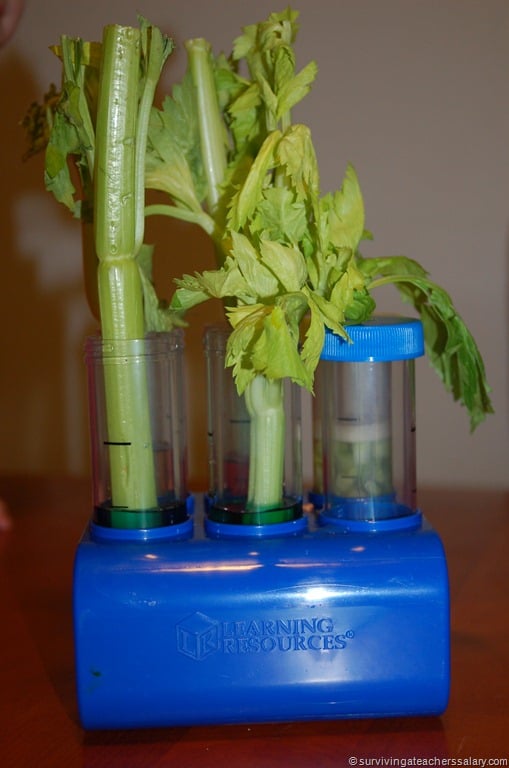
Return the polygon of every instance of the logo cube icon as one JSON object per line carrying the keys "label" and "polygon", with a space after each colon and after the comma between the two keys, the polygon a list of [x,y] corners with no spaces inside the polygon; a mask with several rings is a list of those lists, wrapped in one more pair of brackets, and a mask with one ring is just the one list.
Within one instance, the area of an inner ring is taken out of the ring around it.
{"label": "logo cube icon", "polygon": [[196,660],[202,660],[218,650],[219,646],[219,634],[218,623],[202,613],[197,612],[182,620],[177,626],[177,650],[181,653]]}

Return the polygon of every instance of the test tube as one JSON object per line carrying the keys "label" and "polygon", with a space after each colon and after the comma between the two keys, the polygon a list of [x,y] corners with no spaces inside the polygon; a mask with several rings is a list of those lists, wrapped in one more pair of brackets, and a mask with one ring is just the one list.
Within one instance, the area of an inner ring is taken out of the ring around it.
{"label": "test tube", "polygon": [[316,376],[318,381],[315,423],[320,425],[320,433],[314,440],[320,445],[323,498],[323,513],[329,518],[340,520],[358,520],[372,522],[411,514],[416,508],[416,431],[415,408],[415,359],[424,353],[423,331],[420,321],[409,318],[376,317],[366,323],[347,327],[350,342],[328,331]]}
{"label": "test tube", "polygon": [[238,396],[231,371],[225,369],[226,345],[230,329],[225,325],[217,325],[207,326],[204,336],[204,342],[207,370],[207,425],[209,484],[209,497],[219,498],[226,504],[241,503],[247,495],[249,459],[249,416],[244,399]]}
{"label": "test tube", "polygon": [[[94,511],[93,522],[99,526],[114,529],[150,529],[177,525],[187,520],[187,438],[183,378],[183,333],[180,328],[171,332],[149,334],[145,339],[125,340],[103,340],[99,335],[88,338],[85,349],[88,379],[90,434]],[[130,402],[141,405],[134,416],[131,409],[113,422],[108,413],[108,396],[116,398],[120,386],[129,387]]]}
{"label": "test tube", "polygon": [[209,490],[207,497],[208,519],[226,525],[261,526],[287,522],[302,518],[302,465],[300,389],[288,380],[283,381],[284,419],[284,455],[283,478],[280,501],[275,508],[253,509],[248,504],[251,439],[251,420],[244,396],[239,396],[231,370],[225,366],[227,341],[232,328],[225,324],[207,326],[204,335],[204,344],[207,372],[207,387]]}

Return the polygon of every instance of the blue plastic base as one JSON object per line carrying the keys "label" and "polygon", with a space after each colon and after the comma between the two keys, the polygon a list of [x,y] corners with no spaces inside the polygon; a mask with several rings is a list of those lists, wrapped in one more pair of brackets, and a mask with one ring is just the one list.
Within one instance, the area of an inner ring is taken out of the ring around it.
{"label": "blue plastic base", "polygon": [[194,515],[194,533],[189,529],[176,536],[143,536],[139,540],[98,538],[89,527],[78,547],[75,564],[74,599],[77,685],[80,716],[84,728],[93,729],[439,714],[446,708],[449,694],[449,596],[446,562],[440,538],[419,515],[418,527],[354,531],[317,523],[311,514],[307,529],[276,536],[207,537],[201,512],[198,508]]}

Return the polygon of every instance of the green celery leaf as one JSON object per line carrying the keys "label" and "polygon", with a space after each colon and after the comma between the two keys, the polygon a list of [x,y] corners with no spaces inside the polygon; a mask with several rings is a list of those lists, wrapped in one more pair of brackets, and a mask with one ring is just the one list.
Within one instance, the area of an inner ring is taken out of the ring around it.
{"label": "green celery leaf", "polygon": [[207,301],[210,297],[208,293],[197,288],[199,287],[187,287],[184,280],[181,285],[174,293],[170,303],[170,308],[177,312],[184,313],[196,306]]}
{"label": "green celery leaf", "polygon": [[367,290],[362,290],[354,289],[352,299],[346,308],[345,313],[346,320],[351,323],[360,323],[364,322],[370,318],[376,308],[376,302]]}
{"label": "green celery leaf", "polygon": [[289,322],[283,306],[268,307],[263,305],[254,305],[248,312],[246,308],[239,312],[239,308],[228,309],[228,317],[234,328],[230,335],[227,348],[227,365],[232,366],[238,392],[241,394],[255,375],[261,374],[270,379],[290,378],[300,385],[310,387],[311,383],[309,373],[299,355],[297,334],[298,326]]}
{"label": "green celery leaf", "polygon": [[305,234],[308,226],[306,206],[302,200],[296,200],[294,193],[286,187],[269,187],[263,191],[263,198],[258,205],[250,228],[252,232],[258,232],[267,239],[285,241],[295,245],[301,241]]}
{"label": "green celery leaf", "polygon": [[291,126],[283,135],[277,145],[276,154],[277,160],[288,176],[297,196],[301,198],[318,198],[319,184],[318,166],[309,128],[301,123]]}
{"label": "green celery leaf", "polygon": [[[90,210],[92,206],[95,138],[93,121],[97,110],[98,82],[98,69],[101,56],[101,45],[85,43],[81,40],[62,36],[60,47],[54,49],[63,62],[63,84],[60,97],[53,107],[55,112],[46,150],[45,165],[45,184],[47,189],[78,218],[82,212],[82,199]],[[71,179],[70,165],[74,165],[78,170],[82,187],[78,194]]]}
{"label": "green celery leaf", "polygon": [[227,343],[226,365],[232,367],[232,372],[239,395],[243,393],[248,385],[256,375],[256,371],[253,365],[254,347],[259,340],[263,332],[265,316],[270,312],[270,307],[260,304],[255,304],[248,307],[244,306],[228,308],[227,312],[229,321],[233,328]]}
{"label": "green celery leaf", "polygon": [[[234,329],[250,326],[252,328],[256,327],[264,318],[267,313],[271,311],[269,305],[259,303],[248,305],[240,305],[227,308],[228,320]],[[232,345],[235,343],[232,340]],[[238,337],[232,337],[235,339]]]}
{"label": "green celery leaf", "polygon": [[236,152],[239,156],[251,150],[255,152],[260,145],[263,131],[260,121],[260,111],[261,99],[259,86],[248,83],[225,108],[229,125],[234,141]]}
{"label": "green celery leaf", "polygon": [[307,277],[307,271],[305,259],[300,251],[294,247],[289,247],[274,241],[262,240],[260,244],[260,251],[263,264],[268,267],[287,292],[292,292],[299,291],[306,281]]}
{"label": "green celery leaf", "polygon": [[263,22],[246,26],[242,29],[242,34],[234,40],[232,55],[235,61],[246,59],[250,69],[251,75],[255,80],[258,73],[274,73],[274,55],[281,46],[289,47],[293,44],[297,31],[296,21],[299,14],[288,7],[285,11],[278,13],[273,13]]}
{"label": "green celery leaf", "polygon": [[288,127],[290,110],[308,93],[316,74],[316,67],[314,63],[308,64],[299,74],[295,76],[295,55],[293,45],[296,36],[298,12],[288,9],[281,13],[273,13],[262,23],[245,27],[242,35],[235,40],[233,50],[233,60],[237,62],[245,59],[252,82],[259,88],[261,99],[258,121],[259,127],[265,121],[265,131],[272,131],[278,127],[278,122],[282,121],[282,128]]}
{"label": "green celery leaf", "polygon": [[274,153],[281,136],[277,130],[268,135],[251,167],[243,185],[232,201],[227,224],[235,231],[239,231],[245,224],[248,218],[252,216],[258,204],[263,198],[263,191],[267,174],[274,164]]}
{"label": "green celery leaf", "polygon": [[209,298],[222,298],[235,297],[248,303],[254,303],[250,289],[236,262],[229,256],[221,269],[205,271],[194,275],[186,275],[182,278],[174,280],[178,287],[171,305],[176,309],[181,309],[187,306],[193,306],[204,301]]}
{"label": "green celery leaf", "polygon": [[336,192],[331,199],[331,206],[329,212],[329,236],[331,244],[337,248],[346,247],[356,251],[364,233],[364,204],[357,176],[353,167],[349,165],[347,169],[341,190]]}
{"label": "green celery leaf", "polygon": [[271,313],[267,315],[264,321],[264,331],[259,343],[253,354],[253,365],[257,371],[270,379],[277,379],[288,378],[301,386],[311,388],[311,382],[308,371],[300,357],[298,347],[298,338],[296,338],[296,329],[289,324],[288,319],[282,307],[276,305]]}
{"label": "green celery leaf", "polygon": [[289,45],[282,44],[273,49],[273,77],[272,81],[275,93],[277,93],[279,97],[293,80],[295,72],[295,56],[293,48]]}
{"label": "green celery leaf", "polygon": [[383,277],[389,275],[401,276],[407,276],[426,277],[428,273],[418,262],[405,256],[378,257],[364,258],[359,256],[357,262],[359,268],[367,278],[373,278],[377,276]]}
{"label": "green celery leaf", "polygon": [[55,113],[53,125],[49,142],[46,148],[44,177],[46,189],[52,193],[58,202],[63,203],[71,212],[74,216],[79,217],[80,213],[80,204],[76,197],[76,190],[71,178],[71,174],[68,162],[68,157],[76,154],[80,150],[75,129],[61,113]]}
{"label": "green celery leaf", "polygon": [[277,129],[278,100],[276,95],[265,77],[261,76],[258,79],[258,83],[264,108],[266,129],[268,131],[272,131]]}
{"label": "green celery leaf", "polygon": [[325,298],[315,291],[311,291],[305,288],[304,291],[306,294],[309,304],[312,313],[316,313],[318,317],[325,326],[343,338],[348,339],[348,335],[343,325],[344,317],[339,314],[337,307]]}
{"label": "green celery leaf", "polygon": [[301,355],[302,360],[307,369],[312,381],[315,370],[318,364],[323,347],[325,338],[325,328],[321,312],[317,308],[316,304],[310,303],[310,320],[305,335],[304,342],[302,346]]}
{"label": "green celery leaf", "polygon": [[[190,168],[181,153],[176,149],[172,158],[162,162],[148,155],[145,167],[145,182],[147,188],[166,192],[176,204],[201,215],[202,207],[197,196]],[[171,154],[168,150],[167,157]]]}
{"label": "green celery leaf", "polygon": [[365,278],[358,269],[353,258],[351,258],[341,275],[334,281],[332,289],[330,292],[330,302],[337,308],[339,316],[343,318],[346,316],[347,310],[351,305],[354,300],[356,291],[363,291],[365,288]]}
{"label": "green celery leaf", "polygon": [[206,180],[201,159],[198,121],[193,93],[193,86],[190,74],[186,73],[181,83],[174,86],[172,96],[164,99],[161,109],[152,108],[149,126],[146,165],[146,183],[148,187],[166,191],[191,210],[201,209],[201,204],[206,194]]}
{"label": "green celery leaf", "polygon": [[418,312],[423,323],[427,355],[433,367],[454,399],[465,406],[469,414],[472,432],[493,409],[489,395],[490,389],[487,383],[484,364],[475,340],[457,312],[449,295],[445,290],[428,279],[425,270],[416,262],[401,256],[377,260],[380,278],[376,279],[371,270],[377,265],[368,264],[369,258],[360,262],[360,268],[373,278],[369,290],[385,284],[394,284],[406,302],[410,303]]}
{"label": "green celery leaf", "polygon": [[279,94],[277,118],[281,119],[285,113],[289,112],[292,108],[308,94],[315,79],[317,74],[317,64],[313,61],[307,64],[297,75],[283,85]]}
{"label": "green celery leaf", "polygon": [[260,260],[257,252],[246,236],[236,232],[232,232],[232,253],[245,280],[248,285],[252,295],[261,298],[267,298],[275,295],[278,291],[278,279]]}

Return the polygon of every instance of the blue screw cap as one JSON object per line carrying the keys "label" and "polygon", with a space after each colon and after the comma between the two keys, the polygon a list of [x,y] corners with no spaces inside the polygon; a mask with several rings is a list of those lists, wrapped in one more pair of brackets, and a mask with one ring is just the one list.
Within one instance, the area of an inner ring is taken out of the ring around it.
{"label": "blue screw cap", "polygon": [[420,320],[412,318],[378,315],[363,323],[356,325],[347,325],[346,329],[351,341],[347,341],[326,328],[325,340],[320,359],[341,362],[383,362],[412,359],[424,355],[424,336],[422,324]]}

